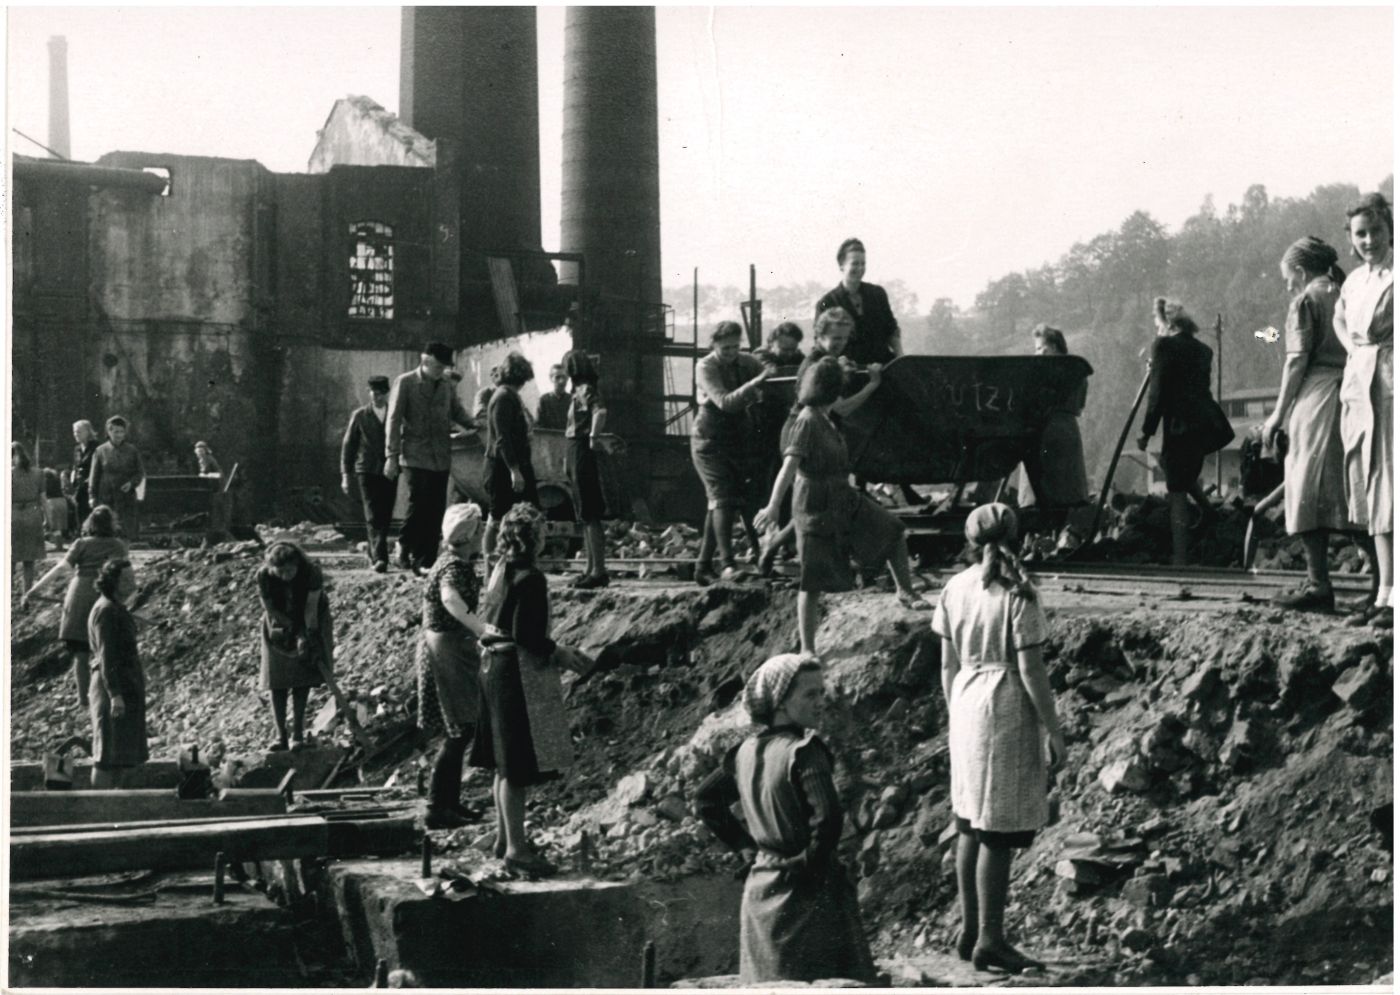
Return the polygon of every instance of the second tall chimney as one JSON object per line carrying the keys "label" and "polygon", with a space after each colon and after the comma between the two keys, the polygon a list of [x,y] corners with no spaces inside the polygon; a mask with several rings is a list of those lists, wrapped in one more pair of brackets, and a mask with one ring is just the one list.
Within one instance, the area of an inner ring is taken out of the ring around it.
{"label": "second tall chimney", "polygon": [[49,40],[49,81],[50,85],[48,131],[48,147],[64,159],[71,159],[67,63],[67,45],[65,36],[52,36]]}

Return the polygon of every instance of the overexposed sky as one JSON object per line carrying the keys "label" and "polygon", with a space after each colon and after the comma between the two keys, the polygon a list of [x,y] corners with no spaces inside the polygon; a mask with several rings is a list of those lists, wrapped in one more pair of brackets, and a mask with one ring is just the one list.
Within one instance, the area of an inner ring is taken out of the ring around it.
{"label": "overexposed sky", "polygon": [[[1387,6],[1355,8],[660,7],[658,21],[664,284],[688,284],[695,265],[706,283],[746,285],[748,263],[758,263],[760,285],[836,280],[834,249],[849,234],[866,240],[872,281],[905,280],[926,310],[941,295],[967,306],[990,278],[1057,259],[1071,244],[1113,227],[1139,208],[1175,229],[1210,193],[1222,209],[1257,181],[1274,196],[1303,196],[1320,183],[1349,182],[1373,189],[1393,168],[1393,11]],[[73,154],[83,160],[117,149],[252,158],[277,171],[301,171],[334,99],[357,92],[398,110],[399,10],[384,7],[84,8],[45,6],[8,9],[9,124],[44,142],[47,129],[47,37],[68,37]],[[564,8],[539,9],[543,244],[558,249]],[[9,133],[14,151],[37,155],[35,147]]]}

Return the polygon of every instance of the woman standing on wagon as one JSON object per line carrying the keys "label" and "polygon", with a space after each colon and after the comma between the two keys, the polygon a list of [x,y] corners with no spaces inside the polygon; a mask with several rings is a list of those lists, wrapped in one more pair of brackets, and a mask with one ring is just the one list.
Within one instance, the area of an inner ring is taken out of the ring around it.
{"label": "woman standing on wagon", "polygon": [[256,571],[256,582],[264,612],[261,628],[261,688],[270,691],[277,739],[270,748],[275,751],[288,749],[287,702],[290,693],[293,706],[291,748],[300,750],[305,744],[304,732],[306,708],[311,688],[325,684],[322,667],[329,673],[333,662],[333,626],[321,569],[296,544],[280,540],[268,548],[263,565]]}
{"label": "woman standing on wagon", "polygon": [[900,329],[891,307],[887,292],[880,286],[864,282],[866,263],[866,249],[859,238],[848,238],[838,247],[837,260],[842,278],[841,282],[818,301],[815,308],[815,317],[819,318],[827,309],[840,308],[854,318],[854,330],[846,352],[852,361],[862,366],[872,363],[886,364],[903,354]]}
{"label": "woman standing on wagon", "polygon": [[[793,487],[793,519],[797,530],[800,576],[797,602],[800,645],[804,653],[814,653],[820,613],[819,593],[847,591],[854,587],[850,559],[855,556],[869,573],[889,563],[900,605],[912,610],[929,610],[929,604],[914,591],[902,524],[895,516],[850,484],[850,461],[845,440],[831,417],[832,406],[840,399],[845,373],[837,361],[826,357],[808,368],[798,386],[798,402],[802,409],[790,430],[784,450],[784,461],[767,507],[755,518],[760,527],[777,524],[784,495]],[[878,385],[879,368],[872,368],[871,380]]]}
{"label": "woman standing on wagon", "polygon": [[99,789],[120,788],[126,772],[149,758],[146,728],[145,678],[137,646],[135,621],[127,606],[138,587],[130,560],[119,558],[106,561],[94,582],[100,595],[88,619],[88,642],[94,655],[90,689],[93,754],[92,787]]}
{"label": "woman standing on wagon", "polygon": [[[956,953],[979,968],[1018,972],[1039,964],[1015,949],[1005,937],[1003,923],[1013,849],[1029,847],[1036,831],[1048,822],[1047,766],[1062,764],[1066,750],[1041,652],[1049,627],[1036,590],[1027,579],[1013,550],[1018,522],[1011,507],[997,503],[975,508],[965,524],[965,535],[981,561],[950,579],[939,598],[932,629],[942,638],[942,687],[949,706],[949,756],[952,806],[959,834],[956,867],[963,926]],[[1049,757],[1042,752],[1042,739],[1048,737]]]}
{"label": "woman standing on wagon", "polygon": [[[840,978],[874,983],[875,971],[861,919],[856,892],[837,854],[844,816],[834,783],[832,754],[814,730],[822,714],[825,692],[819,659],[805,654],[784,654],[769,659],[748,679],[742,700],[753,721],[764,728],[729,752],[722,765],[703,782],[697,793],[697,813],[719,840],[737,852],[757,853],[743,892],[740,934],[740,979],[745,986],[783,980],[811,981]],[[742,806],[744,822],[738,821],[730,807],[737,802]]]}
{"label": "woman standing on wagon", "polygon": [[1379,193],[1368,195],[1348,213],[1348,234],[1353,252],[1364,264],[1352,273],[1343,286],[1334,316],[1335,331],[1348,353],[1340,393],[1342,409],[1341,426],[1349,517],[1358,524],[1364,523],[1375,543],[1379,584],[1374,605],[1357,612],[1356,620],[1390,628],[1393,620],[1393,315],[1393,215],[1390,203]]}

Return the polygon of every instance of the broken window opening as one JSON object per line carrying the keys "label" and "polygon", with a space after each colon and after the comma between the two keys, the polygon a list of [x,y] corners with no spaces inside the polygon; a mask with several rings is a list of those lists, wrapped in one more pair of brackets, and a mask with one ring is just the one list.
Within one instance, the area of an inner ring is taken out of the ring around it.
{"label": "broken window opening", "polygon": [[378,222],[364,221],[350,224],[351,250],[349,261],[351,298],[348,311],[349,317],[373,320],[392,320],[394,316],[394,297],[393,292],[394,258],[393,231],[392,226]]}

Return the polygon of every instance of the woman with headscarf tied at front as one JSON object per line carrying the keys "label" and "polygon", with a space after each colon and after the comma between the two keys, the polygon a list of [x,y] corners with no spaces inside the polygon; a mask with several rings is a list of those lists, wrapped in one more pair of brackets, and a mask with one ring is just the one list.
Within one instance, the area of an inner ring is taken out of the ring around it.
{"label": "woman with headscarf tied at front", "polygon": [[[932,628],[942,639],[942,685],[949,707],[949,757],[952,807],[959,834],[956,867],[963,926],[956,953],[979,968],[1017,972],[1040,965],[1007,942],[1003,925],[1013,848],[1029,847],[1037,830],[1048,822],[1047,767],[1062,764],[1066,750],[1041,653],[1049,627],[1037,593],[1012,549],[1017,533],[1017,519],[1011,507],[998,503],[975,508],[965,524],[965,535],[980,561],[952,578],[941,593]],[[1048,759],[1041,750],[1045,736],[1049,746]]]}
{"label": "woman with headscarf tied at front", "polygon": [[[764,728],[731,750],[697,791],[697,814],[721,841],[738,853],[755,854],[741,901],[740,978],[744,986],[786,980],[812,981],[837,977],[872,983],[876,975],[860,916],[857,896],[836,853],[844,817],[833,779],[833,757],[813,728],[820,719],[825,695],[820,660],[808,654],[785,654],[769,659],[748,679],[742,701],[752,720]],[[730,807],[736,801],[741,804],[745,822],[738,821]]]}
{"label": "woman with headscarf tied at front", "polygon": [[442,520],[442,549],[429,575],[423,596],[422,635],[418,650],[419,725],[423,728],[435,724],[434,701],[446,734],[434,764],[430,785],[426,827],[433,830],[456,828],[476,820],[480,814],[463,806],[460,793],[464,759],[478,717],[480,656],[477,642],[486,625],[477,615],[480,586],[474,563],[482,524],[480,510],[471,502],[449,505]]}

